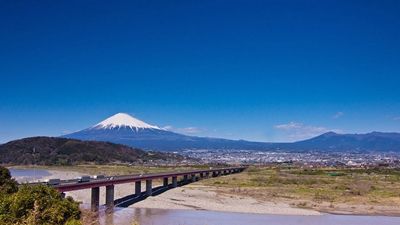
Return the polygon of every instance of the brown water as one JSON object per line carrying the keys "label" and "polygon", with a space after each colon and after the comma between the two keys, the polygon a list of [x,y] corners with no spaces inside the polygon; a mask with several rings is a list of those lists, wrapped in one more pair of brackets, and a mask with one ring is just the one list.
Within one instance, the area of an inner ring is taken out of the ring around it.
{"label": "brown water", "polygon": [[297,216],[275,215],[240,213],[236,213],[196,210],[175,210],[155,209],[133,208],[117,208],[113,214],[106,214],[102,211],[99,217],[100,224],[107,225],[132,225],[134,221],[141,225],[271,225],[275,224],[280,225],[363,225],[400,225],[400,217],[366,216],[332,215],[328,214],[317,216]]}

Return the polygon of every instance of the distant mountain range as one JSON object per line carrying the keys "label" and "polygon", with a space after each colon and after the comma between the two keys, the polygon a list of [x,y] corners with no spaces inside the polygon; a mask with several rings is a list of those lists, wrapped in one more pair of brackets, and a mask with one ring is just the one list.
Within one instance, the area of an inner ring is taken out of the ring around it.
{"label": "distant mountain range", "polygon": [[363,134],[338,134],[334,132],[328,132],[316,137],[307,140],[290,143],[286,143],[274,144],[274,147],[276,147],[293,151],[309,151],[340,152],[344,151],[361,152],[371,151],[390,152],[388,151],[396,152],[400,152],[400,133],[396,133],[374,132]]}
{"label": "distant mountain range", "polygon": [[67,165],[89,163],[103,164],[114,163],[142,163],[160,161],[179,161],[185,159],[181,156],[176,154],[157,152],[147,152],[139,149],[133,148],[123,145],[105,142],[93,141],[84,141],[64,138],[48,137],[34,137],[30,138],[26,138],[9,142],[0,146],[0,164],[30,165],[34,164],[43,165]]}
{"label": "distant mountain range", "polygon": [[375,132],[364,134],[338,134],[333,132],[329,132],[307,140],[290,143],[276,143],[256,142],[241,140],[231,140],[219,138],[198,137],[185,135],[169,131],[153,125],[148,124],[129,115],[124,113],[118,113],[97,124],[92,127],[73,133],[64,136],[62,137],[84,140],[106,141],[149,150],[174,151],[179,151],[187,149],[231,149],[254,150],[277,151],[328,151],[332,152],[351,151],[389,151],[400,152],[400,133],[391,133]]}

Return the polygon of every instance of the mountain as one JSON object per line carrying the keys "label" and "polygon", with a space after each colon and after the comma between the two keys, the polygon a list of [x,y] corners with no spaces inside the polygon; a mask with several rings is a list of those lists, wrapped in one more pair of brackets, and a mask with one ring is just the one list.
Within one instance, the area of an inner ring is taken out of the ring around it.
{"label": "mountain", "polygon": [[106,141],[136,147],[147,150],[178,151],[186,149],[225,149],[248,150],[283,151],[376,151],[396,151],[400,152],[400,133],[391,133],[375,132],[364,134],[338,134],[333,132],[329,132],[307,140],[290,143],[277,143],[255,142],[240,140],[232,140],[217,138],[200,137],[184,135],[166,130],[154,125],[148,124],[125,113],[118,113],[91,127],[62,137],[84,140]]}
{"label": "mountain", "polygon": [[99,164],[116,163],[143,163],[151,161],[181,161],[183,157],[175,154],[154,152],[148,152],[122,145],[104,142],[92,141],[83,141],[65,138],[47,137],[33,137],[31,138],[26,138],[9,142],[0,146],[0,164],[6,164],[27,165],[31,164],[48,165],[68,165],[86,163],[95,163]]}
{"label": "mountain", "polygon": [[217,138],[212,138],[191,136],[180,134],[163,129],[157,126],[151,125],[124,113],[118,113],[91,127],[71,134],[65,135],[62,137],[84,140],[89,140],[106,141],[130,146],[148,150],[157,150],[172,151],[186,149],[265,149],[265,146],[269,145],[268,143],[258,142],[252,142],[240,140],[232,140]]}
{"label": "mountain", "polygon": [[286,148],[292,150],[306,150],[328,151],[332,152],[341,151],[394,151],[400,152],[400,133],[394,133],[374,132],[363,134],[338,134],[333,132],[329,132],[319,136],[306,140],[288,144],[283,144],[279,147]]}

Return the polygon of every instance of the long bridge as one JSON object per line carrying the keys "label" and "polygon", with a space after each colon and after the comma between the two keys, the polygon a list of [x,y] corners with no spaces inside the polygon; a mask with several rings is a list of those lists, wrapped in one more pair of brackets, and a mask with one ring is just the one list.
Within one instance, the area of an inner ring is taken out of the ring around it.
{"label": "long bridge", "polygon": [[[107,210],[113,209],[114,206],[120,206],[125,207],[148,197],[159,194],[167,190],[203,179],[242,172],[247,167],[231,167],[227,168],[218,168],[212,169],[177,172],[171,172],[147,174],[103,177],[91,178],[87,180],[61,180],[52,186],[65,195],[65,192],[87,189],[91,189],[91,211],[98,211],[100,204],[100,187],[105,187],[105,203]],[[119,184],[123,184],[126,183],[135,183],[135,187],[134,194],[115,200],[114,197],[114,187]],[[157,187],[153,187],[153,179],[163,179],[162,186]],[[145,189],[142,193],[142,181],[145,182]]]}

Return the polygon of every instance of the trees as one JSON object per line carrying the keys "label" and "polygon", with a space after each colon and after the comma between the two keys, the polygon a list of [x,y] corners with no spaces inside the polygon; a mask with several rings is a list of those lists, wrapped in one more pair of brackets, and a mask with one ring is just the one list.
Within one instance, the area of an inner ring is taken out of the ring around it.
{"label": "trees", "polygon": [[51,225],[62,225],[66,224],[71,225],[76,225],[81,224],[79,221],[80,216],[79,203],[75,202],[71,197],[63,198],[58,191],[45,185],[22,185],[18,187],[16,182],[12,179],[8,170],[4,167],[0,167],[0,224],[17,224],[32,225],[36,224]]}
{"label": "trees", "polygon": [[12,194],[18,190],[17,182],[13,179],[12,180],[11,175],[8,169],[3,167],[0,167],[0,195]]}

